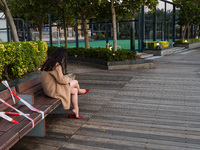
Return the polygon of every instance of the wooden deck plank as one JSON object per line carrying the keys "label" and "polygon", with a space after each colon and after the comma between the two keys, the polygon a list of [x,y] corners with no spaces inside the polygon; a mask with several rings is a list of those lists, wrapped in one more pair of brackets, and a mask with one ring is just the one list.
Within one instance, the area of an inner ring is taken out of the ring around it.
{"label": "wooden deck plank", "polygon": [[[152,150],[198,150],[200,146],[200,123],[199,118],[200,108],[199,110],[200,102],[200,76],[196,73],[200,71],[200,49],[193,54],[185,56],[173,55],[169,57],[163,57],[162,60],[156,61],[156,68],[149,70],[122,70],[110,71],[87,67],[90,69],[82,73],[80,71],[77,75],[81,88],[90,88],[90,91],[87,95],[79,96],[80,112],[84,119],[70,119],[65,115],[49,115],[47,118],[47,136],[40,141],[40,138],[24,138],[12,148],[23,148],[24,143],[30,142],[30,150],[33,144],[37,144],[36,148],[49,148],[53,142],[58,150],[75,149],[86,149],[91,150],[95,149],[99,150],[106,149],[126,149],[143,150],[147,149]],[[79,72],[80,67],[76,65],[76,67]],[[194,58],[196,61],[193,65]]]}

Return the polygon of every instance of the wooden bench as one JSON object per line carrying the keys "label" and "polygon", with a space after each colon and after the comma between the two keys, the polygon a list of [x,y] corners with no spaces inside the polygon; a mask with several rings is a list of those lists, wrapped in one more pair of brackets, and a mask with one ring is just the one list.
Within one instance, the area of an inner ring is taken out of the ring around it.
{"label": "wooden bench", "polygon": [[[44,137],[46,133],[45,124],[45,119],[46,118],[42,119],[42,114],[35,112],[31,111],[27,106],[23,105],[16,99],[17,104],[13,104],[13,102],[9,91],[7,90],[3,90],[5,91],[0,92],[0,98],[4,100],[16,108],[25,113],[30,114],[30,116],[28,116],[35,120],[35,126],[36,127],[32,128],[32,122],[23,116],[9,116],[11,117],[15,120],[19,122],[19,124],[15,124],[8,121],[2,118],[0,118],[0,149],[8,149],[10,148],[19,141],[22,137],[26,135],[31,136],[35,136]],[[51,98],[45,95],[42,89],[41,80],[41,76],[39,76],[35,78],[22,83],[17,85],[16,88],[14,87],[11,88],[14,93],[17,91],[18,96],[30,103],[31,103],[31,105],[40,110],[44,112],[45,117],[52,112],[59,113],[64,113],[64,110],[62,108],[60,99]],[[16,112],[9,108],[4,104],[0,101],[0,111],[11,111]]]}

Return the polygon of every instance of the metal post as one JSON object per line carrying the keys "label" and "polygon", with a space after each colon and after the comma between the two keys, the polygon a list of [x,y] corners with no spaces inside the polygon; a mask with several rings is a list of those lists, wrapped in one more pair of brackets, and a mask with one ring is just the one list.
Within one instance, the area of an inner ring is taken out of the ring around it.
{"label": "metal post", "polygon": [[182,39],[182,27],[180,27],[180,39]]}
{"label": "metal post", "polygon": [[196,36],[197,26],[195,24],[194,29],[194,38],[196,38]]}
{"label": "metal post", "polygon": [[174,3],[173,6],[173,20],[172,33],[172,39],[174,43],[175,41],[175,24],[176,20],[175,15],[176,9]]}
{"label": "metal post", "polygon": [[92,19],[90,19],[90,23],[91,33],[92,40],[93,38],[93,26]]}
{"label": "metal post", "polygon": [[157,29],[157,19],[156,15],[157,17],[156,9],[155,7],[155,11],[153,15],[153,21],[154,19],[153,24],[153,41],[156,41],[157,39],[157,31],[156,33]]}
{"label": "metal post", "polygon": [[195,26],[191,25],[191,38],[194,38],[194,33],[193,35],[194,32],[193,27]]}
{"label": "metal post", "polygon": [[28,23],[27,21],[26,26],[26,31],[27,37],[27,41],[30,41],[31,40],[30,35],[30,34],[29,21]]}
{"label": "metal post", "polygon": [[163,41],[163,31],[162,33],[163,29],[163,23],[161,21],[161,41]]}
{"label": "metal post", "polygon": [[164,24],[164,41],[166,41],[166,30],[167,32],[166,27],[167,27],[166,22],[166,18],[167,12],[166,14],[167,8],[166,1],[165,3],[165,11]]}
{"label": "metal post", "polygon": [[117,40],[119,40],[119,22],[117,22]]}
{"label": "metal post", "polygon": [[185,38],[183,39],[187,39],[188,33],[188,27],[186,30]]}
{"label": "metal post", "polygon": [[76,43],[76,47],[78,48],[79,47],[78,36],[78,28],[77,21],[77,17],[75,17],[76,24],[75,27],[75,31]]}
{"label": "metal post", "polygon": [[10,36],[9,27],[7,19],[6,20],[7,32],[7,41],[10,42]]}
{"label": "metal post", "polygon": [[135,22],[131,21],[131,33],[130,31],[131,35],[131,38],[130,41],[131,39],[130,44],[131,50],[135,50]]}
{"label": "metal post", "polygon": [[23,41],[25,41],[25,31],[24,20],[22,20],[23,24]]}
{"label": "metal post", "polygon": [[169,43],[169,33],[170,35],[169,28],[169,23],[167,23],[167,40]]}
{"label": "metal post", "polygon": [[[200,35],[200,31],[198,36],[199,38]],[[199,30],[200,28],[200,23],[199,25]]]}
{"label": "metal post", "polygon": [[138,16],[138,52],[141,52],[140,46],[141,48],[140,40],[141,36],[140,38],[140,30],[141,30],[140,26],[141,22],[140,24],[141,21],[140,16],[141,16],[139,11]]}
{"label": "metal post", "polygon": [[51,14],[48,14],[49,24],[49,34],[50,42],[50,46],[52,46],[53,45],[52,40],[52,34],[51,21]]}
{"label": "metal post", "polygon": [[146,30],[148,37],[147,35],[147,39],[150,39],[149,33],[150,31],[150,26],[149,28],[150,23],[149,20],[149,16],[146,22],[147,30],[147,32]]}
{"label": "metal post", "polygon": [[145,21],[144,10],[144,6],[142,6],[141,17],[141,25],[142,29],[141,34],[142,43],[141,41],[142,46],[141,47],[141,51],[143,51],[144,47],[145,33]]}
{"label": "metal post", "polygon": [[106,18],[105,21],[105,32],[106,30],[105,34],[106,42],[106,47],[108,47],[109,40],[108,39],[108,23]]}

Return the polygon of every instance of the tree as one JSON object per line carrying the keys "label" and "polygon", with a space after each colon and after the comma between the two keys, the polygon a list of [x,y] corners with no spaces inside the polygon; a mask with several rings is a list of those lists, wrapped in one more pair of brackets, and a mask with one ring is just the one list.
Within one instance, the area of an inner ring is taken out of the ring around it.
{"label": "tree", "polygon": [[[118,12],[120,16],[126,16],[126,18],[134,18],[136,14],[136,12],[139,12],[141,8],[141,6],[147,6],[151,9],[154,10],[154,9],[158,2],[158,0],[147,0],[149,1],[143,0],[139,0],[141,1],[135,0],[108,0],[103,0],[106,1],[110,6],[111,11],[112,15],[112,19],[113,33],[113,48],[115,52],[117,49],[117,39],[116,22],[116,17],[118,16]],[[98,1],[101,2],[101,0]]]}
{"label": "tree", "polygon": [[183,41],[186,33],[187,28],[188,29],[191,24],[200,19],[198,19],[200,14],[200,0],[173,0],[173,2],[176,6],[177,8],[181,8],[180,9],[177,15],[179,16],[178,23],[180,26],[184,27],[182,37],[182,39]]}
{"label": "tree", "polygon": [[82,24],[83,26],[84,34],[85,48],[89,48],[89,42],[88,33],[88,29],[87,20],[91,19],[89,18],[94,18],[97,14],[98,13],[97,9],[96,9],[98,5],[98,1],[96,0],[70,0],[70,2],[69,2],[71,6],[72,8],[73,6],[73,13],[74,13],[76,17],[81,17]]}
{"label": "tree", "polygon": [[52,13],[53,14],[59,16],[61,15],[62,17],[62,19],[61,19],[63,23],[64,34],[65,40],[65,47],[68,48],[67,37],[67,27],[66,25],[68,21],[69,24],[73,24],[75,22],[74,19],[74,13],[72,8],[74,7],[68,2],[70,1],[62,0],[47,0],[44,2],[48,2],[54,9]]}
{"label": "tree", "polygon": [[11,14],[7,4],[5,0],[0,0],[0,8],[4,13],[7,19],[10,26],[11,34],[14,42],[19,42],[19,39],[17,33],[16,27],[14,23],[13,18]]}
{"label": "tree", "polygon": [[35,24],[39,26],[39,35],[41,41],[42,39],[42,30],[45,19],[47,19],[48,12],[50,8],[48,4],[45,1],[41,0],[34,1],[30,0],[8,0],[8,4],[10,8],[12,14],[16,17],[24,18],[27,21],[33,24]]}

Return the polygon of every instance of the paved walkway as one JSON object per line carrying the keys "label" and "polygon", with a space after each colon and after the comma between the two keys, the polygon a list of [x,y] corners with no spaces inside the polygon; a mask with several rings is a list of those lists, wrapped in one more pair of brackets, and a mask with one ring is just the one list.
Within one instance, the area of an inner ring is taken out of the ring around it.
{"label": "paved walkway", "polygon": [[186,150],[200,149],[200,49],[182,54],[179,53],[155,59],[155,69],[143,70],[125,70],[109,71],[88,66],[74,64],[70,64],[69,70],[75,72],[82,88],[90,88],[89,94],[79,96],[80,113],[84,118],[79,120],[66,118],[66,115],[50,115],[47,119],[47,135],[45,138],[25,137],[13,147],[13,150],[21,149],[40,150],[67,150],[71,149],[90,150],[103,150],[107,149],[132,150]]}

